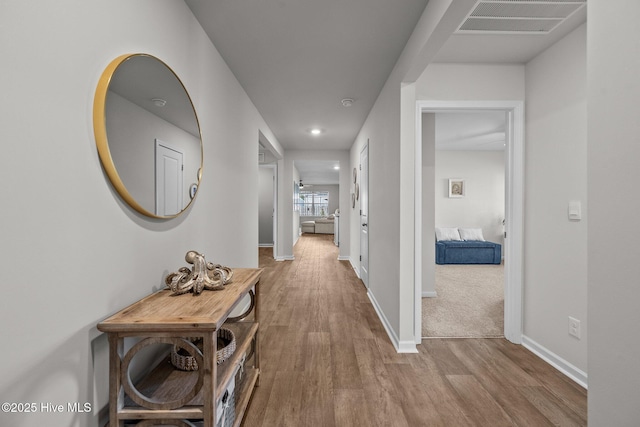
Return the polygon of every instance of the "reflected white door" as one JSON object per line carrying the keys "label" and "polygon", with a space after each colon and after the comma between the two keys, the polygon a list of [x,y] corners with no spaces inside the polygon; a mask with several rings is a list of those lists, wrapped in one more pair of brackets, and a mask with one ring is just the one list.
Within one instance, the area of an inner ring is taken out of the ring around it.
{"label": "reflected white door", "polygon": [[184,154],[180,151],[157,139],[155,141],[155,176],[156,198],[156,215],[163,216],[169,216],[178,214],[182,210],[183,204],[183,197],[182,193],[183,185],[183,162]]}
{"label": "reflected white door", "polygon": [[360,203],[360,273],[361,279],[368,289],[369,275],[368,269],[369,267],[369,258],[368,213],[368,143],[363,149],[360,155],[359,199]]}

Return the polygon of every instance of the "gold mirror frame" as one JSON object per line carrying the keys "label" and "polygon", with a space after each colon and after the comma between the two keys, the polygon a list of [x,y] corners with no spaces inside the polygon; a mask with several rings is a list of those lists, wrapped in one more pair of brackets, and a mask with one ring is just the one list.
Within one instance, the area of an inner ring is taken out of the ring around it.
{"label": "gold mirror frame", "polygon": [[101,163],[111,183],[117,192],[128,205],[139,213],[149,217],[161,219],[170,219],[179,216],[189,208],[196,197],[190,197],[188,201],[179,212],[173,215],[157,215],[144,207],[131,195],[120,176],[113,159],[109,144],[107,132],[106,103],[110,85],[115,73],[121,65],[132,58],[143,57],[153,59],[170,71],[182,88],[191,106],[198,130],[198,136],[200,143],[200,161],[197,174],[197,186],[200,187],[203,164],[203,147],[200,126],[196,111],[190,96],[179,77],[168,65],[158,58],[148,54],[137,53],[122,55],[116,58],[106,67],[99,80],[94,99],[93,111],[94,133],[98,152]]}

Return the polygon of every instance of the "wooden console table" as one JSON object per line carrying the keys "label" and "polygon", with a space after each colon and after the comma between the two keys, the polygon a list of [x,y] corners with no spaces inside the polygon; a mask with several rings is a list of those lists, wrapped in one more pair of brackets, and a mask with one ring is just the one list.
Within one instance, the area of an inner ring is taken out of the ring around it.
{"label": "wooden console table", "polygon": [[[239,426],[254,388],[258,383],[260,371],[258,322],[259,300],[259,280],[263,269],[234,269],[233,281],[220,291],[204,291],[199,297],[192,294],[173,295],[170,290],[161,290],[131,305],[98,324],[98,329],[108,334],[109,346],[109,369],[110,427],[125,427],[125,421],[143,427],[161,424],[181,426],[202,425],[206,427],[214,427],[217,419],[216,408],[223,394],[242,362],[243,355],[248,357],[244,367],[243,381],[235,385],[235,426]],[[156,344],[179,345],[195,357],[199,367],[198,371],[181,371],[173,367],[167,357],[146,376],[134,384],[130,376],[129,365],[136,353],[149,346]],[[220,365],[216,365],[217,332],[223,325],[234,332],[236,339],[236,351]],[[251,296],[251,305],[242,315],[230,317],[232,311],[247,294]],[[133,337],[141,339],[124,353],[124,337]],[[203,347],[201,352],[187,338],[202,337]],[[194,420],[202,420],[194,425]]]}

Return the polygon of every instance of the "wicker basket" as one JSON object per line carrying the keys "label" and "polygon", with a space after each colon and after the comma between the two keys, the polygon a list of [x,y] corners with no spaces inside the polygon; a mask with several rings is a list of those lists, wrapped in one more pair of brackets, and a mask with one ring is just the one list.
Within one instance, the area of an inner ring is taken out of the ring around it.
{"label": "wicker basket", "polygon": [[[218,330],[217,339],[217,345],[216,360],[217,364],[221,364],[229,358],[234,352],[236,348],[236,342],[234,333],[230,329],[222,328]],[[171,363],[177,368],[184,371],[193,371],[198,370],[198,365],[196,359],[192,356],[183,348],[178,346],[174,346],[171,352]],[[195,344],[200,351],[202,351],[202,338],[189,338],[189,340]]]}

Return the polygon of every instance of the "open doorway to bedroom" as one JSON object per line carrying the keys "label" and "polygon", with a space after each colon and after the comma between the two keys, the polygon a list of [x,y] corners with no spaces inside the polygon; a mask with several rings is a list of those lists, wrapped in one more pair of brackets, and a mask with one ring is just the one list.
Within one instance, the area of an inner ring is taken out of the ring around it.
{"label": "open doorway to bedroom", "polygon": [[426,338],[466,337],[489,338],[504,336],[504,264],[503,259],[505,212],[505,177],[506,115],[505,111],[478,110],[431,113],[435,122],[435,181],[434,196],[436,244],[435,291],[422,297],[422,336]]}
{"label": "open doorway to bedroom", "polygon": [[[436,265],[436,226],[446,227],[436,224],[435,209],[436,187],[449,198],[450,193],[455,198],[463,199],[473,185],[462,176],[446,176],[446,188],[442,182],[436,182],[435,113],[456,113],[490,111],[500,113],[505,117],[504,135],[504,208],[503,243],[500,258],[504,257],[504,313],[503,318],[505,339],[520,345],[522,341],[522,301],[524,205],[524,103],[520,101],[417,101],[416,118],[415,211],[415,226],[417,238],[415,242],[415,334],[417,344],[422,336],[422,316],[429,316],[429,309],[423,309],[422,301],[424,297],[438,297],[435,287]],[[462,226],[451,223],[450,228],[467,228],[471,229],[484,227]],[[449,179],[461,186],[458,191],[450,184]],[[486,133],[494,133],[490,128]]]}

